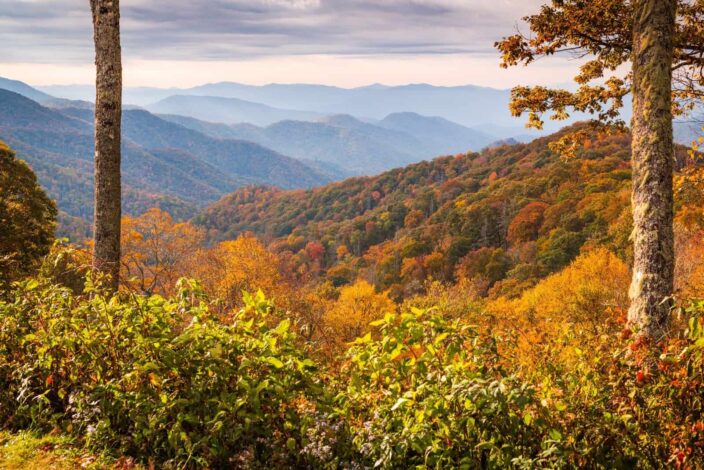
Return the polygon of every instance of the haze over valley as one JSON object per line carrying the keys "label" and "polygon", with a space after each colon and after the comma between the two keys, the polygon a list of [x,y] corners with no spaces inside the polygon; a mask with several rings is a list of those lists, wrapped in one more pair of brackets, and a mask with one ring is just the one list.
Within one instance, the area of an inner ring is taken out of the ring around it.
{"label": "haze over valley", "polygon": [[[540,134],[523,129],[507,112],[508,91],[476,87],[437,87],[426,85],[390,87],[378,85],[352,89],[312,85],[285,85],[252,86],[222,83],[186,89],[126,88],[123,121],[124,210],[135,215],[155,204],[178,218],[191,218],[200,209],[237,188],[254,183],[282,188],[309,188],[353,176],[375,175],[384,171],[440,156],[480,150],[497,142],[527,141]],[[58,201],[63,225],[74,227],[66,232],[88,236],[92,193],[92,86],[47,86],[37,88],[13,79],[0,78],[0,105],[12,111],[0,116],[0,134],[33,167],[51,196]]]}

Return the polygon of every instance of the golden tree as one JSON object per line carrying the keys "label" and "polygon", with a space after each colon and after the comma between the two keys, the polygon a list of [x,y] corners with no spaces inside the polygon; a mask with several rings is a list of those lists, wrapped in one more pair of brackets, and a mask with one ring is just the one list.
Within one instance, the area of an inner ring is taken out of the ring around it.
{"label": "golden tree", "polygon": [[323,342],[338,348],[371,330],[369,323],[383,317],[385,313],[395,311],[395,305],[385,293],[377,293],[372,285],[362,279],[353,284],[341,288],[339,297],[325,317],[326,337]]}
{"label": "golden tree", "polygon": [[243,291],[254,292],[260,289],[269,297],[276,301],[286,292],[282,289],[283,279],[279,270],[279,261],[277,256],[266,248],[257,238],[250,234],[240,235],[236,240],[222,242],[212,248],[200,250],[197,255],[198,262],[194,264],[190,272],[192,276],[202,282],[206,290],[212,297],[223,301],[226,309],[241,305]]}

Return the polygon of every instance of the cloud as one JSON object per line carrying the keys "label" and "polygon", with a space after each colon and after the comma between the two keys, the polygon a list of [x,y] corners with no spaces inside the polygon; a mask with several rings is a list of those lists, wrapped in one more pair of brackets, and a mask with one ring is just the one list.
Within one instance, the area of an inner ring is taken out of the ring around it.
{"label": "cloud", "polygon": [[297,10],[307,10],[314,9],[320,6],[320,0],[267,0],[267,3],[271,4],[275,6]]}
{"label": "cloud", "polygon": [[[542,0],[122,0],[122,37],[125,57],[137,60],[243,60],[263,57],[309,55],[359,56],[384,54],[395,55],[493,54],[493,41],[511,32],[520,17],[536,9]],[[92,61],[92,34],[88,0],[0,0],[0,41],[9,47],[0,48],[0,62],[85,63]]]}

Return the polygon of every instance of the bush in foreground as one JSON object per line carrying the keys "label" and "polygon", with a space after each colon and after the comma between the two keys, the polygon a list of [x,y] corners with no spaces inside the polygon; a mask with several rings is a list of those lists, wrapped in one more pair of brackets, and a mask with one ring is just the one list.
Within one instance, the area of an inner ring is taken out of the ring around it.
{"label": "bush in foreground", "polygon": [[388,468],[495,468],[518,467],[529,468],[554,462],[554,437],[560,433],[550,429],[545,419],[549,410],[541,405],[535,389],[508,372],[502,364],[493,339],[480,337],[474,328],[445,318],[434,310],[415,310],[398,316],[389,314],[382,320],[372,323],[381,329],[381,336],[374,340],[371,334],[356,340],[348,354],[350,361],[343,374],[348,385],[339,398],[353,425],[354,441],[361,455],[369,466]]}
{"label": "bush in foreground", "polygon": [[322,394],[313,363],[300,349],[286,319],[271,327],[271,306],[261,294],[245,297],[246,306],[229,325],[218,323],[199,299],[197,284],[183,283],[177,298],[145,297],[111,298],[89,283],[84,295],[75,297],[69,289],[32,280],[19,284],[12,303],[0,303],[0,421],[14,428],[58,429],[85,438],[87,446],[152,459],[182,467],[223,466],[250,468],[258,463],[283,466],[301,465],[305,459],[306,423]]}
{"label": "bush in foreground", "polygon": [[352,342],[340,370],[319,368],[307,354],[304,341],[261,293],[244,296],[244,308],[225,321],[211,312],[197,282],[181,281],[176,297],[107,295],[87,277],[84,293],[76,293],[77,285],[67,273],[72,262],[60,257],[42,277],[18,283],[0,304],[0,428],[64,433],[92,452],[131,457],[149,466],[187,468],[573,468],[701,468],[704,457],[704,331],[701,301],[681,312],[683,327],[655,349],[628,337],[630,333],[583,335],[578,346],[557,336],[544,344],[547,357],[558,342],[576,350],[560,368],[538,360],[529,367],[502,353],[506,339],[432,309],[390,314],[372,324],[373,332]]}

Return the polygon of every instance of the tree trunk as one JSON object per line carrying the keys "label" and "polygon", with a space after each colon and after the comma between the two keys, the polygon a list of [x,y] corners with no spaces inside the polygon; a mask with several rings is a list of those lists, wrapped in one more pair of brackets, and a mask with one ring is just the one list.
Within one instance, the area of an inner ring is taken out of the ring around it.
{"label": "tree trunk", "polygon": [[630,291],[631,305],[629,311],[629,321],[638,331],[640,335],[656,342],[665,333],[671,306],[669,298],[673,290],[674,267],[673,196],[672,180],[674,153],[673,141],[671,88],[674,33],[676,14],[676,0],[636,0],[634,7],[633,56],[633,93],[632,150],[633,184],[632,201],[634,221],[634,256],[633,277]]}
{"label": "tree trunk", "polygon": [[107,285],[115,291],[119,284],[120,251],[121,195],[121,176],[120,171],[121,145],[122,72],[119,21],[120,23],[119,0],[90,0],[93,19],[95,51],[96,79],[95,130],[94,215],[94,235],[93,266],[95,270],[108,276]]}

